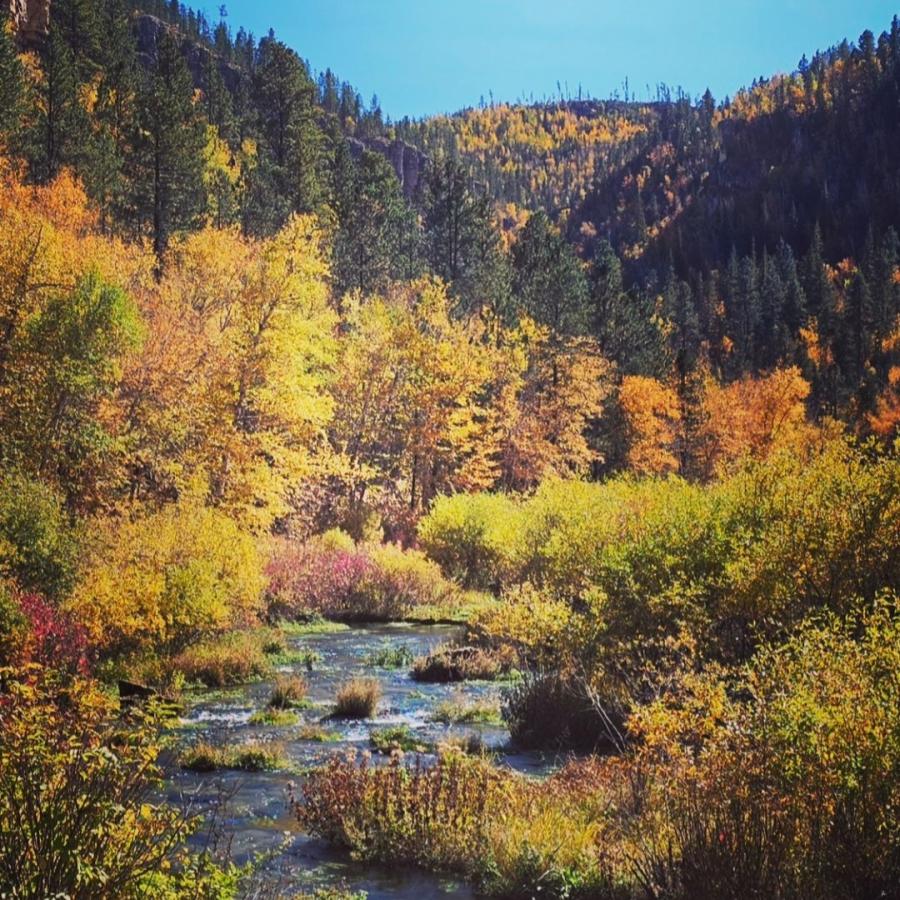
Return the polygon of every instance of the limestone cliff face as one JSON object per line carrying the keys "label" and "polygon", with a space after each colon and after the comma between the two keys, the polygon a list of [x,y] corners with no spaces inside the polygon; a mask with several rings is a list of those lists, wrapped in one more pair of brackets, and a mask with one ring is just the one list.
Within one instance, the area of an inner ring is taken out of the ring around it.
{"label": "limestone cliff face", "polygon": [[[139,14],[134,17],[133,27],[140,63],[148,68],[155,67],[158,43],[163,32],[168,32],[178,44],[196,87],[201,88],[205,80],[205,75],[209,61],[214,55],[208,48],[182,35],[176,28],[149,14]],[[232,93],[236,92],[243,76],[242,72],[238,67],[218,58],[217,64],[226,88]]]}
{"label": "limestone cliff face", "polygon": [[417,148],[399,139],[391,141],[384,138],[372,138],[363,141],[355,138],[348,138],[352,154],[357,158],[365,150],[378,153],[386,158],[394,168],[405,196],[409,199],[414,197],[422,182],[429,157]]}
{"label": "limestone cliff face", "polygon": [[19,40],[23,45],[32,46],[39,44],[46,36],[49,28],[51,0],[6,0],[12,22]]}

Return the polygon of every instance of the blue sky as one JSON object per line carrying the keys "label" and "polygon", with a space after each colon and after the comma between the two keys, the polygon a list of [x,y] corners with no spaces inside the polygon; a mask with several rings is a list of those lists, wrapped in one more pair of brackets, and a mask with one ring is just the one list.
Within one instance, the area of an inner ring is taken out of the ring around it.
{"label": "blue sky", "polygon": [[[367,100],[376,92],[384,112],[394,118],[452,111],[489,99],[542,98],[556,93],[558,81],[574,95],[580,85],[594,96],[607,97],[628,79],[630,90],[642,99],[661,81],[699,95],[708,85],[718,100],[759,76],[794,68],[801,55],[848,38],[854,40],[867,27],[879,35],[900,7],[881,0],[629,0],[338,0],[232,0],[226,4],[232,29],[242,25],[260,36],[271,27],[318,71],[327,67],[356,86]],[[195,3],[205,8],[211,19],[217,18],[218,5]]]}

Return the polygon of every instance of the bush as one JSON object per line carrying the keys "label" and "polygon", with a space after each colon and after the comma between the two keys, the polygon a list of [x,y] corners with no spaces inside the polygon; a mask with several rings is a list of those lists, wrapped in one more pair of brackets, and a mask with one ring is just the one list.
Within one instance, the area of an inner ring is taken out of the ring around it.
{"label": "bush", "polygon": [[28,628],[28,622],[19,604],[16,600],[12,586],[0,579],[0,666],[6,666],[17,660],[25,641]]}
{"label": "bush", "polygon": [[866,898],[895,895],[900,879],[900,835],[895,824],[900,801],[900,637],[896,598],[877,604],[874,612],[805,626],[782,647],[763,647],[738,685],[715,672],[686,676],[662,698],[638,711],[630,724],[639,741],[628,780],[639,787],[635,808],[641,811],[629,824],[627,837],[641,835],[642,856],[634,874],[641,888],[662,883],[677,897],[819,897]]}
{"label": "bush", "polygon": [[606,750],[616,747],[625,724],[622,719],[611,720],[599,710],[588,695],[583,684],[573,678],[554,673],[546,674],[530,674],[504,691],[501,713],[509,728],[513,742],[524,749],[552,749],[569,748],[587,751]]}
{"label": "bush", "polygon": [[252,622],[261,608],[263,582],[259,557],[253,539],[224,514],[191,501],[173,505],[143,518],[107,523],[92,549],[84,580],[69,602],[73,615],[86,626],[92,641],[109,653],[146,648],[173,653],[204,637]]}
{"label": "bush", "polygon": [[71,591],[77,578],[79,544],[76,533],[70,525],[59,497],[47,486],[16,472],[0,472],[0,578],[12,578],[23,591],[41,594],[52,599],[60,599]]}
{"label": "bush", "polygon": [[153,717],[135,714],[127,720],[118,718],[109,700],[85,680],[59,680],[59,675],[31,666],[17,678],[5,671],[0,717],[0,893],[12,897],[135,898],[146,896],[143,883],[148,874],[167,867],[174,852],[191,831],[191,823],[176,811],[157,804],[160,773],[155,762],[160,751]]}
{"label": "bush", "polygon": [[500,602],[480,607],[469,622],[470,631],[482,646],[510,651],[532,665],[555,665],[562,659],[571,636],[569,631],[573,618],[572,606],[562,601],[551,599],[530,585],[526,584],[506,591]]}
{"label": "bush", "polygon": [[489,856],[488,825],[497,809],[500,792],[491,788],[512,782],[510,778],[477,761],[456,754],[441,758],[434,767],[426,767],[418,759],[412,767],[402,764],[396,755],[387,767],[371,767],[364,756],[360,762],[351,757],[337,757],[309,775],[293,804],[302,827],[310,833],[352,850],[363,859],[454,869],[470,874],[472,862],[482,850],[485,860]]}
{"label": "bush", "polygon": [[594,788],[581,771],[554,776],[541,784],[455,750],[440,754],[435,765],[425,764],[420,756],[410,765],[396,753],[388,766],[371,766],[366,758],[336,757],[310,775],[292,804],[304,830],[350,850],[363,859],[394,864],[411,864],[461,873],[476,882],[483,893],[500,897],[590,898],[594,900],[625,899],[626,891],[613,887],[618,875],[606,849],[613,830],[602,821],[603,807],[585,800],[585,787]]}
{"label": "bush", "polygon": [[398,544],[367,545],[365,549],[373,564],[373,570],[368,576],[370,580],[365,588],[376,598],[380,597],[384,605],[397,605],[412,609],[419,605],[440,606],[453,600],[458,592],[444,578],[439,567],[418,551],[402,549]]}
{"label": "bush", "polygon": [[405,551],[395,545],[359,545],[348,549],[345,541],[321,536],[300,545],[287,542],[278,543],[268,568],[270,615],[291,618],[301,618],[315,614],[348,621],[387,621],[402,618],[419,604],[439,605],[454,598],[453,588],[443,578],[437,566],[415,551]]}
{"label": "bush", "polygon": [[88,643],[84,629],[74,622],[69,614],[61,611],[38,595],[26,594],[18,598],[18,606],[25,625],[19,650],[20,660],[33,662],[71,674],[87,674],[90,668]]}
{"label": "bush", "polygon": [[373,717],[381,696],[381,689],[377,680],[369,678],[356,678],[347,682],[340,687],[337,696],[333,715],[338,718],[363,719]]}
{"label": "bush", "polygon": [[519,507],[514,499],[504,494],[457,495],[437,497],[427,516],[419,523],[418,538],[427,555],[438,564],[446,575],[468,588],[497,589],[503,580],[506,573],[509,552],[514,545],[514,534],[518,524]]}

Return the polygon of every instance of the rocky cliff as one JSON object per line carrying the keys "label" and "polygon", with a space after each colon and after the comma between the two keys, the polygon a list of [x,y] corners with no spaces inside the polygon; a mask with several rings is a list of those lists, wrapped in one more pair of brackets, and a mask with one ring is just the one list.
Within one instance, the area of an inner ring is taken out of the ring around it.
{"label": "rocky cliff", "polygon": [[392,165],[399,180],[405,196],[410,199],[415,196],[422,182],[428,158],[421,150],[399,139],[391,140],[384,138],[372,138],[363,141],[355,138],[347,138],[354,157],[358,157],[365,150],[378,153],[386,158]]}
{"label": "rocky cliff", "polygon": [[244,74],[241,69],[218,57],[207,47],[182,35],[178,29],[154,16],[144,13],[134,16],[133,27],[140,63],[149,69],[155,65],[158,43],[163,32],[167,32],[177,41],[196,87],[202,88],[210,60],[215,59],[226,88],[232,93],[236,92]]}
{"label": "rocky cliff", "polygon": [[19,40],[23,45],[32,46],[39,44],[47,34],[50,16],[50,0],[6,0],[12,22]]}

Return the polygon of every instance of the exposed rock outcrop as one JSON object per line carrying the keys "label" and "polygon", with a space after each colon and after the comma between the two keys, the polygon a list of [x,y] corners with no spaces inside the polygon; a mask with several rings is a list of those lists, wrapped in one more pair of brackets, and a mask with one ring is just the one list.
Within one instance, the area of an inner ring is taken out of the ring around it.
{"label": "exposed rock outcrop", "polygon": [[365,150],[378,153],[386,158],[394,168],[405,196],[409,199],[415,196],[422,181],[428,158],[421,150],[399,139],[374,138],[363,140],[349,137],[348,141],[353,154],[356,158]]}
{"label": "exposed rock outcrop", "polygon": [[51,0],[7,0],[10,17],[18,39],[24,46],[34,46],[40,44],[46,36],[49,28]]}
{"label": "exposed rock outcrop", "polygon": [[201,89],[204,85],[210,60],[215,59],[226,88],[233,94],[237,91],[244,74],[240,68],[218,57],[209,49],[201,44],[186,37],[175,27],[149,14],[143,13],[135,16],[133,27],[140,63],[149,69],[155,66],[158,43],[163,32],[168,32],[178,44],[192,77],[195,86]]}

